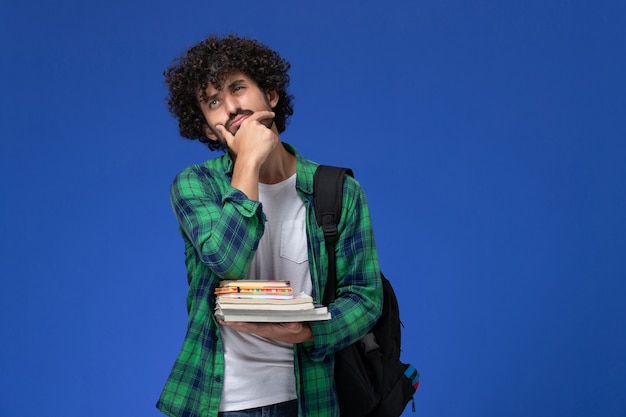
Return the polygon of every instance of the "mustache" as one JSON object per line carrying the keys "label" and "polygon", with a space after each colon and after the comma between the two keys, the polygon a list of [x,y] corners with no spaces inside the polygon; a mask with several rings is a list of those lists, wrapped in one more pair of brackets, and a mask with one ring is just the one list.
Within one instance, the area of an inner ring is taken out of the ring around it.
{"label": "mustache", "polygon": [[239,116],[240,115],[245,115],[249,116],[255,113],[251,110],[238,109],[236,112],[230,115],[228,120],[225,125],[226,129],[230,131],[231,126],[235,118]]}

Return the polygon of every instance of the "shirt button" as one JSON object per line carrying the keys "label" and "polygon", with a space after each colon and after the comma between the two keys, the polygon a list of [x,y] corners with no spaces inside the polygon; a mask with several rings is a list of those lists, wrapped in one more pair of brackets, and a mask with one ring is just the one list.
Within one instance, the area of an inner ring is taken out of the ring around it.
{"label": "shirt button", "polygon": [[220,381],[221,383],[221,378],[222,377],[219,376],[215,377],[215,381],[219,383]]}

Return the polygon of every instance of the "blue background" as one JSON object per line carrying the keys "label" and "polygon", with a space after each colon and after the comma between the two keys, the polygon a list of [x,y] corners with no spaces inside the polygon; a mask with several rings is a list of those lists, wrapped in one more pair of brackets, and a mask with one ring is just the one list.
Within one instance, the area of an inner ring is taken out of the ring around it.
{"label": "blue background", "polygon": [[351,166],[369,197],[382,267],[397,288],[404,325],[403,359],[419,367],[423,381],[415,398],[416,416],[626,416],[626,167],[626,87],[626,5],[620,1],[480,1],[476,0],[253,2],[111,0],[103,2],[4,1],[0,7],[0,136],[2,199],[0,206],[0,417],[160,416],[154,405],[182,341],[186,320],[186,283],[182,244],[167,193],[173,176],[187,165],[216,156],[198,143],[179,139],[175,120],[166,111],[162,72],[174,57],[212,32],[254,36],[277,50],[290,62],[296,113],[282,138],[314,161]]}

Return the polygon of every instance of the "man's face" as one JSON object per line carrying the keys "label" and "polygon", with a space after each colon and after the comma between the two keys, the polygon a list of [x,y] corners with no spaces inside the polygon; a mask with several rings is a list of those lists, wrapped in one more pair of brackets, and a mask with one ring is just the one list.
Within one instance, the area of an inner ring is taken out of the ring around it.
{"label": "man's face", "polygon": [[243,121],[255,112],[265,110],[271,111],[278,102],[278,96],[276,92],[264,93],[253,80],[238,71],[226,77],[222,89],[218,90],[210,84],[205,91],[205,99],[198,93],[198,102],[208,124],[205,130],[206,135],[209,139],[218,141],[222,146],[227,147],[225,142],[214,126],[221,125],[235,135]]}

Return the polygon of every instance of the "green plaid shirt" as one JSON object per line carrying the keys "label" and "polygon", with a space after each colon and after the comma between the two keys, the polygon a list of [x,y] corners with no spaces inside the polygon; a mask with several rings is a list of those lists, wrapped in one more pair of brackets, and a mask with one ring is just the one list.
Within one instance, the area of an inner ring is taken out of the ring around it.
{"label": "green plaid shirt", "polygon": [[[239,279],[245,276],[264,229],[264,216],[260,202],[250,200],[240,191],[230,186],[233,162],[229,154],[189,167],[175,178],[171,190],[171,200],[184,242],[189,289],[187,298],[188,324],[183,344],[157,405],[159,410],[171,417],[217,417],[223,384],[224,366],[224,350],[218,324],[213,316],[214,304],[213,291],[218,281],[224,279]],[[301,417],[334,417],[340,415],[334,385],[334,353],[359,339],[375,322],[381,313],[382,291],[379,275],[379,267],[370,217],[364,193],[356,180],[348,177],[344,184],[343,210],[339,226],[339,239],[337,243],[337,300],[329,306],[332,320],[310,323],[315,342],[294,345],[296,386]],[[287,150],[297,156],[296,188],[306,207],[306,225],[309,262],[315,302],[321,302],[327,274],[327,257],[321,228],[316,223],[313,205],[313,177],[317,164],[298,155],[293,147],[284,144]]]}

